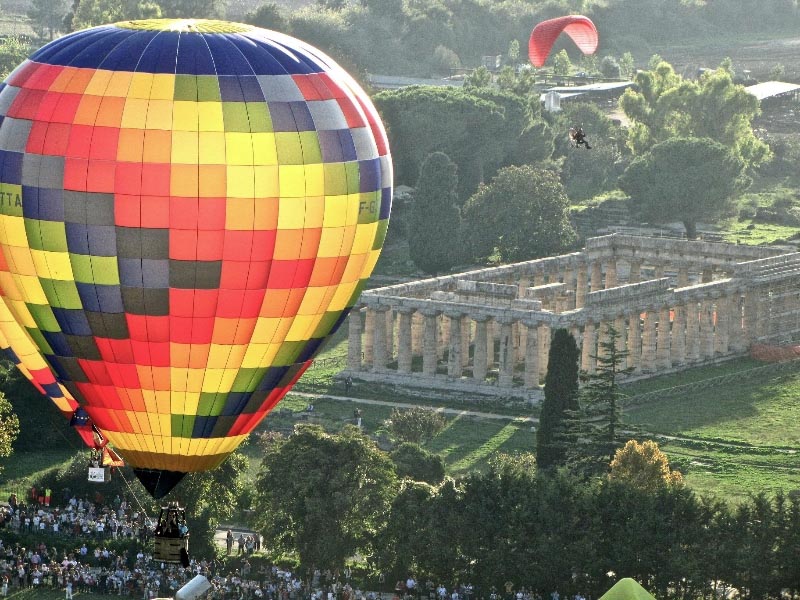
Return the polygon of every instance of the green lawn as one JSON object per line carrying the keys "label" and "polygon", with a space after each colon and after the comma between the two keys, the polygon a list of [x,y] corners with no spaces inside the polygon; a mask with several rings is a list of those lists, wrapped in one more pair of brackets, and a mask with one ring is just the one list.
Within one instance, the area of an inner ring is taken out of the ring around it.
{"label": "green lawn", "polygon": [[[662,441],[662,448],[686,476],[687,483],[698,492],[736,500],[761,491],[773,493],[780,489],[786,492],[800,489],[800,405],[797,401],[800,390],[800,373],[716,385],[711,389],[654,400],[624,409],[624,421],[643,430],[683,439]],[[705,372],[712,376],[747,367],[750,361],[736,361]],[[679,382],[676,377],[660,379],[661,387],[668,387]],[[696,373],[689,371],[686,379],[691,381]],[[648,387],[657,388],[658,380],[650,382]]]}
{"label": "green lawn", "polygon": [[41,449],[33,451],[15,451],[11,457],[3,461],[3,469],[0,473],[0,498],[5,500],[11,492],[24,494],[30,487],[33,479],[66,465],[77,452],[69,449]]}

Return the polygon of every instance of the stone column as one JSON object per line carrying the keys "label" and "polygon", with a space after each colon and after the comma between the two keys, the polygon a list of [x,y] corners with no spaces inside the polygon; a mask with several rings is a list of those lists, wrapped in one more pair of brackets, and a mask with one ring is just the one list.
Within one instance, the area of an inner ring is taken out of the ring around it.
{"label": "stone column", "polygon": [[642,264],[641,260],[634,259],[630,261],[630,272],[628,282],[631,283],[639,283],[641,280],[641,270]]}
{"label": "stone column", "polygon": [[487,323],[488,319],[479,317],[475,318],[476,327],[473,356],[473,378],[477,381],[484,382],[487,374]]}
{"label": "stone column", "polygon": [[448,370],[448,377],[460,378],[462,373],[462,350],[463,340],[461,332],[462,318],[461,314],[452,314],[448,314],[449,326]]}
{"label": "stone column", "polygon": [[387,353],[387,324],[386,313],[390,308],[381,306],[375,309],[373,343],[373,356],[372,371],[385,371],[388,360]]}
{"label": "stone column", "polygon": [[[627,350],[627,334],[626,319],[624,315],[619,314],[614,321],[614,327],[618,334],[617,340],[615,345],[618,352],[623,352]],[[619,368],[625,368],[626,364],[622,364]]]}
{"label": "stone column", "polygon": [[422,312],[425,318],[423,340],[423,376],[432,377],[436,375],[438,356],[438,333],[437,312]]}
{"label": "stone column", "polygon": [[648,308],[645,313],[642,337],[641,362],[641,369],[643,372],[650,373],[654,371],[656,366],[656,326],[657,312],[651,308]]}
{"label": "stone column", "polygon": [[575,304],[575,308],[582,308],[585,304],[587,293],[587,268],[586,264],[582,263],[577,266],[576,275]]}
{"label": "stone column", "polygon": [[657,335],[657,369],[670,369],[672,365],[671,360],[671,355],[670,340],[671,333],[670,310],[668,306],[662,306],[659,311]]}
{"label": "stone column", "polygon": [[529,388],[536,389],[540,387],[539,356],[538,328],[538,323],[526,323],[527,333],[525,339],[525,358],[524,387]]}
{"label": "stone column", "polygon": [[674,316],[672,325],[671,352],[671,360],[672,366],[680,366],[685,364],[686,360],[686,337],[685,333],[686,323],[686,305],[679,305],[674,308]]}
{"label": "stone column", "polygon": [[404,308],[398,310],[398,347],[397,351],[398,373],[411,373],[412,369],[412,359],[413,355],[412,348],[412,316],[415,310]]}
{"label": "stone column", "polygon": [[348,317],[348,348],[347,365],[349,370],[353,371],[357,371],[361,370],[362,364],[362,322],[361,309],[354,307],[351,311]]}
{"label": "stone column", "polygon": [[469,352],[472,333],[472,319],[467,315],[462,316],[461,331],[461,342],[462,348],[461,352],[462,356],[462,369],[468,367],[470,360]]}
{"label": "stone column", "polygon": [[424,325],[425,321],[424,315],[417,311],[415,311],[412,316],[412,356],[421,356],[423,352]]}
{"label": "stone column", "polygon": [[589,374],[594,374],[596,370],[596,339],[595,324],[591,321],[587,321],[584,326],[583,335],[583,342],[581,348],[581,369]]}
{"label": "stone column", "polygon": [[716,300],[716,318],[714,342],[714,348],[715,354],[726,355],[729,350],[729,301],[726,296],[722,296]]}
{"label": "stone column", "polygon": [[641,372],[641,316],[638,310],[634,310],[628,317],[628,350],[627,367],[633,369],[635,373]]}
{"label": "stone column", "polygon": [[500,336],[499,363],[499,377],[498,384],[502,387],[510,387],[513,382],[513,371],[514,365],[512,339],[512,321],[501,321]]}
{"label": "stone column", "polygon": [[537,270],[534,274],[534,287],[538,287],[544,285],[545,285],[545,275],[543,270]]}
{"label": "stone column", "polygon": [[604,346],[608,343],[609,339],[607,327],[608,323],[605,319],[601,319],[598,324],[596,329],[597,347],[596,356],[599,358],[606,358],[608,355],[608,351]]}
{"label": "stone column", "polygon": [[594,260],[591,265],[591,292],[597,291],[603,289],[602,280],[602,264],[600,260]]}
{"label": "stone column", "polygon": [[606,261],[605,282],[605,289],[616,287],[618,285],[617,266],[617,262],[615,258],[611,258]]}
{"label": "stone column", "polygon": [[756,326],[758,311],[757,296],[752,288],[746,290],[744,294],[743,321],[743,335],[746,346],[752,344],[757,339]]}
{"label": "stone column", "polygon": [[544,323],[540,323],[538,326],[537,336],[538,342],[538,352],[539,356],[538,360],[539,376],[542,381],[545,377],[547,372],[551,337],[550,327]]}
{"label": "stone column", "polygon": [[487,334],[487,369],[490,370],[494,368],[495,364],[495,337],[496,323],[493,319],[488,319],[486,324]]}
{"label": "stone column", "polygon": [[364,363],[369,369],[372,365],[373,361],[373,347],[375,323],[375,310],[368,307],[365,310],[363,345],[363,357]]}
{"label": "stone column", "polygon": [[394,357],[395,345],[394,324],[394,311],[392,308],[388,308],[385,315],[386,327],[385,326],[386,336],[386,354],[387,362],[391,362]]}
{"label": "stone column", "polygon": [[654,271],[655,270],[654,276],[655,274],[655,279],[660,279],[664,277],[664,265],[662,264],[657,264],[656,263]]}
{"label": "stone column", "polygon": [[689,363],[697,363],[700,359],[699,324],[699,313],[697,300],[693,299],[688,301],[685,308],[686,310],[686,358]]}
{"label": "stone column", "polygon": [[714,357],[714,335],[712,318],[713,310],[713,301],[708,298],[704,298],[701,302],[699,323],[700,329],[700,355],[701,359],[706,360]]}
{"label": "stone column", "polygon": [[677,283],[677,288],[685,287],[689,285],[689,273],[688,266],[680,266],[678,270]]}
{"label": "stone column", "polygon": [[730,299],[730,312],[729,335],[729,342],[730,350],[737,353],[741,353],[745,351],[747,347],[744,336],[741,292],[736,291]]}
{"label": "stone column", "polygon": [[443,360],[444,356],[444,350],[449,346],[450,336],[449,317],[442,313],[438,318],[437,328],[438,326],[437,341],[437,356],[438,360]]}
{"label": "stone column", "polygon": [[713,281],[713,267],[707,267],[702,270],[701,282],[705,283]]}

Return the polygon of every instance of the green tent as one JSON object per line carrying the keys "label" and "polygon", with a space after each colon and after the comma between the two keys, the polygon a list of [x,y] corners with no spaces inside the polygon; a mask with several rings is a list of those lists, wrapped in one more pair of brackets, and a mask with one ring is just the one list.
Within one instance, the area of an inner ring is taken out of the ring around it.
{"label": "green tent", "polygon": [[637,582],[630,578],[624,578],[620,580],[601,597],[600,600],[655,600],[653,596],[648,592]]}

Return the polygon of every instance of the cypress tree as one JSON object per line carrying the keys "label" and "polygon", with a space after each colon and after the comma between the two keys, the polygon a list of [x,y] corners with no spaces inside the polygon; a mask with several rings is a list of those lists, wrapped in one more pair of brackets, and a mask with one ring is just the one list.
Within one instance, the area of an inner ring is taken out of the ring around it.
{"label": "cypress tree", "polygon": [[548,470],[562,466],[567,463],[571,415],[576,414],[580,407],[578,398],[579,384],[579,350],[573,336],[565,329],[557,329],[554,334],[549,351],[548,368],[545,380],[545,391],[537,437],[537,463],[540,469]]}
{"label": "cypress tree", "polygon": [[460,232],[461,228],[461,216],[458,204],[457,188],[458,184],[457,167],[445,153],[435,152],[427,157],[422,166],[414,197],[414,205],[409,234],[410,256],[412,260],[422,271],[434,275],[452,268],[458,263],[461,256]]}

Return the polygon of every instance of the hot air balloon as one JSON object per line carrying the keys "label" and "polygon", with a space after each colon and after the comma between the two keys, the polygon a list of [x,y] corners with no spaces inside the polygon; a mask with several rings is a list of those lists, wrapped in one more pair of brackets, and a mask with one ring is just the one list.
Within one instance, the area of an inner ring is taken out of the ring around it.
{"label": "hot air balloon", "polygon": [[536,25],[531,34],[529,41],[529,57],[532,64],[539,69],[544,65],[555,41],[563,31],[567,34],[584,54],[592,54],[596,51],[598,44],[598,34],[594,24],[588,17],[577,15],[571,15],[543,21]]}
{"label": "hot air balloon", "polygon": [[373,105],[358,84],[329,57],[297,39],[247,25],[205,20],[143,20],[96,27],[64,36],[41,48],[11,74],[0,90],[0,345],[27,377],[69,417],[80,409],[131,466],[153,497],[163,497],[186,473],[214,468],[243,441],[307,368],[324,340],[343,322],[377,260],[387,228],[392,194],[392,169],[385,132]]}

